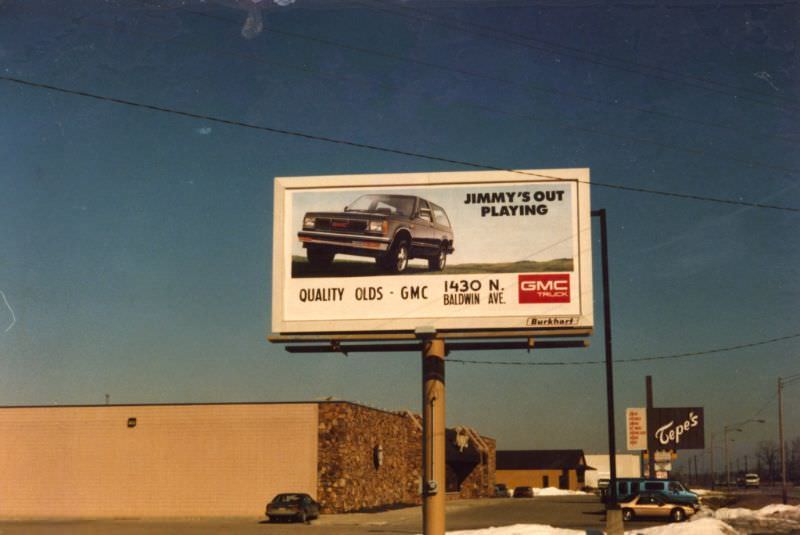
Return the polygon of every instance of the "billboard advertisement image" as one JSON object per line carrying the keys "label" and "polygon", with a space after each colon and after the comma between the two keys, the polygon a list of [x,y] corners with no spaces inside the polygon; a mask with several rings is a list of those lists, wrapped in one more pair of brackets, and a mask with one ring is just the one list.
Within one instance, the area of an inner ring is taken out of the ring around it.
{"label": "billboard advertisement image", "polygon": [[277,178],[275,182],[272,331],[278,333],[412,332],[420,327],[453,332],[487,329],[592,329],[591,234],[587,168],[562,170],[435,173]]}

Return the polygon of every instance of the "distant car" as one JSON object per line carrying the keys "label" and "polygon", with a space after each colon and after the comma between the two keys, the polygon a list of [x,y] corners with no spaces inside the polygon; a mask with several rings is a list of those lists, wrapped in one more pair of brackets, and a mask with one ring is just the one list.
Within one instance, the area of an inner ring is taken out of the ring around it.
{"label": "distant car", "polygon": [[398,273],[405,271],[409,260],[415,258],[427,259],[429,271],[441,271],[445,268],[447,255],[454,253],[453,241],[454,237],[450,222],[443,208],[420,197],[409,195],[383,194],[367,194],[358,198],[341,212],[307,212],[304,216],[298,238],[305,249],[309,264],[318,269],[325,269],[331,265],[336,254],[344,254],[375,258],[378,265],[384,271]]}
{"label": "distant car", "polygon": [[295,520],[307,523],[310,519],[319,518],[319,505],[310,495],[302,493],[282,493],[274,497],[272,501],[267,504],[265,514],[271,522],[275,522],[285,520]]}
{"label": "distant car", "polygon": [[534,496],[533,488],[529,486],[516,486],[513,492],[513,498],[533,498]]}
{"label": "distant car", "polygon": [[622,508],[623,520],[628,521],[632,520],[637,517],[653,517],[668,518],[675,522],[681,522],[696,512],[692,506],[680,503],[670,502],[666,496],[660,492],[642,492],[642,493],[618,505]]}
{"label": "distant car", "polygon": [[512,497],[513,493],[511,489],[508,488],[506,484],[500,483],[495,485],[495,489],[494,496],[497,497],[504,497],[502,498]]}
{"label": "distant car", "polygon": [[746,488],[751,487],[755,488],[759,488],[760,484],[760,475],[753,473],[747,473],[744,477],[744,487]]}

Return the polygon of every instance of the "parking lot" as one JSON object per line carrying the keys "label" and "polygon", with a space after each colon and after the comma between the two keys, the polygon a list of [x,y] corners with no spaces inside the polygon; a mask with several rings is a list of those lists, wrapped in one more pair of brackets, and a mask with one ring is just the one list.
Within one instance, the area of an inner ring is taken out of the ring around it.
{"label": "parking lot", "polygon": [[[189,533],[194,534],[228,533],[281,535],[297,533],[343,535],[374,534],[421,534],[422,512],[420,507],[410,507],[383,512],[336,515],[324,515],[309,525],[277,523],[268,523],[262,517],[223,519],[144,520],[133,519],[76,521],[32,521],[0,522],[0,534],[42,534],[46,533],[89,534],[110,533],[128,535],[143,533],[152,535]],[[603,507],[595,496],[571,496],[567,497],[539,497],[531,499],[491,499],[455,501],[447,504],[447,529],[451,531],[514,524],[546,524],[564,528],[583,529],[590,533],[599,533],[605,526]],[[650,522],[635,522],[636,527],[656,525]]]}

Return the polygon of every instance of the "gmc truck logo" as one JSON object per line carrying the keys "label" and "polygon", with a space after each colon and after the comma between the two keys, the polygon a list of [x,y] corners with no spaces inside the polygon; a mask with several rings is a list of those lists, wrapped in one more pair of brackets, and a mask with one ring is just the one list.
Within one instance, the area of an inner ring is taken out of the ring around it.
{"label": "gmc truck logo", "polygon": [[518,275],[519,297],[519,303],[570,303],[570,278],[569,274],[547,274],[545,275]]}

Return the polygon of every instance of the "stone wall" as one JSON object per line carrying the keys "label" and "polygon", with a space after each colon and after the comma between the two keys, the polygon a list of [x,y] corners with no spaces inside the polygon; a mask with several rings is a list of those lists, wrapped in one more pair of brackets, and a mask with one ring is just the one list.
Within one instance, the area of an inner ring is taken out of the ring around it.
{"label": "stone wall", "polygon": [[[323,513],[336,513],[375,509],[393,505],[420,503],[419,493],[421,474],[421,431],[412,418],[405,415],[378,410],[346,402],[325,402],[319,404],[318,437],[318,484],[317,494]],[[377,446],[382,449],[382,461],[379,465],[375,461]]]}
{"label": "stone wall", "polygon": [[480,436],[488,448],[488,452],[481,454],[482,462],[476,466],[462,483],[458,498],[469,498],[490,497],[494,494],[496,459],[496,441],[491,438]]}
{"label": "stone wall", "polygon": [[[422,472],[421,432],[421,417],[384,411],[346,402],[321,402],[318,408],[318,473],[317,494],[323,513],[342,513],[386,508],[390,506],[419,504]],[[476,465],[463,481],[459,492],[447,494],[448,499],[487,497],[493,494],[495,481],[496,443],[494,439],[480,437],[489,450],[481,455],[482,463]],[[378,446],[382,453],[382,461],[379,465],[375,459]]]}

